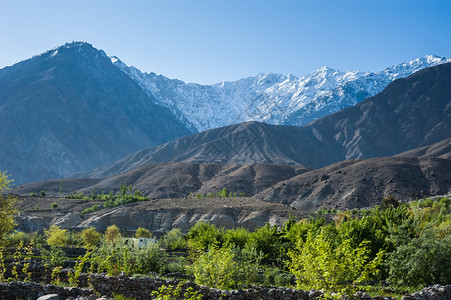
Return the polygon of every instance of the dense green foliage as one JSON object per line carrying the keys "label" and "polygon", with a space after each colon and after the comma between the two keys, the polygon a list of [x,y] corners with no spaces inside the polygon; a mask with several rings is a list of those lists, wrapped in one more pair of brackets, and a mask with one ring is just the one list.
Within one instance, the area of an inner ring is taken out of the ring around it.
{"label": "dense green foliage", "polygon": [[81,200],[90,201],[95,200],[105,202],[101,205],[94,205],[90,208],[85,209],[82,213],[84,214],[94,212],[99,210],[102,208],[111,208],[131,203],[151,200],[147,197],[143,196],[143,193],[139,191],[134,191],[132,195],[132,185],[127,186],[124,182],[120,187],[118,192],[115,195],[111,190],[109,194],[105,194],[104,192],[96,194],[94,190],[91,191],[91,195],[87,196],[83,194],[78,194],[77,191],[73,191],[73,193],[64,197],[67,199],[77,199]]}
{"label": "dense green foliage", "polygon": [[11,195],[5,196],[2,194],[8,190],[10,185],[12,181],[6,173],[0,171],[0,241],[3,239],[4,235],[13,229],[15,225],[14,217],[17,212],[15,205],[17,199]]}
{"label": "dense green foliage", "polygon": [[[197,283],[225,289],[246,287],[252,284],[295,286],[304,289],[323,289],[331,297],[333,292],[350,295],[358,289],[375,291],[384,285],[395,291],[415,290],[431,284],[449,284],[451,280],[451,200],[447,198],[418,200],[408,203],[398,203],[393,197],[386,197],[379,208],[345,211],[324,210],[316,213],[309,219],[297,220],[292,217],[280,228],[268,224],[253,231],[242,228],[226,229],[200,221],[185,234],[179,229],[174,229],[164,235],[158,242],[140,249],[122,237],[120,228],[114,225],[108,227],[103,236],[91,227],[80,233],[70,232],[53,226],[45,232],[46,242],[52,246],[50,250],[42,251],[43,260],[50,266],[57,267],[65,257],[59,246],[68,245],[84,246],[92,250],[84,260],[89,261],[90,271],[103,272],[113,275],[123,272],[130,275],[137,274],[182,272],[194,276]],[[6,245],[42,245],[45,241],[41,235],[13,232],[6,236]],[[149,237],[151,232],[140,227],[134,237]],[[130,189],[123,184],[122,195],[127,195]],[[0,258],[0,275],[3,271],[2,264],[1,253]],[[175,291],[162,291],[161,296]],[[78,264],[79,270],[84,264]]]}

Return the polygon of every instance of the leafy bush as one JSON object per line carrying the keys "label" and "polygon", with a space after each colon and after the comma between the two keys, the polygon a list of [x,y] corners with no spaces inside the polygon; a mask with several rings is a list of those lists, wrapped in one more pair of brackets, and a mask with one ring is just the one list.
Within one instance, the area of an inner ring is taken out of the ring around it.
{"label": "leafy bush", "polygon": [[214,245],[217,246],[222,246],[222,237],[223,233],[222,229],[217,228],[214,224],[211,224],[207,222],[197,222],[194,226],[190,228],[187,235],[188,241],[188,245],[191,250],[196,251],[202,250]]}
{"label": "leafy bush", "polygon": [[238,271],[237,264],[234,258],[234,254],[230,248],[220,248],[210,247],[206,253],[201,254],[193,264],[192,268],[196,284],[205,285],[216,288],[223,289],[231,289],[237,285],[236,279]]}
{"label": "leafy bush", "polygon": [[55,225],[51,225],[49,229],[44,231],[44,234],[47,238],[47,243],[51,246],[58,246],[62,247],[66,245],[68,240],[68,236],[67,231],[66,229],[61,229],[57,226]]}
{"label": "leafy bush", "polygon": [[256,249],[257,252],[262,252],[264,256],[265,262],[274,261],[279,257],[281,253],[280,251],[281,247],[280,232],[278,232],[277,226],[270,226],[268,222],[263,227],[256,229],[251,235],[247,243],[250,246]]}
{"label": "leafy bush", "polygon": [[157,291],[153,291],[151,294],[154,299],[159,300],[174,300],[178,299],[195,300],[201,300],[204,296],[198,293],[199,292],[194,291],[192,287],[189,287],[183,295],[185,297],[181,298],[180,296],[182,289],[182,283],[179,283],[176,288],[171,285],[165,286],[167,285],[162,285]]}
{"label": "leafy bush", "polygon": [[389,276],[388,280],[392,285],[400,287],[405,286],[415,287],[419,289],[432,284],[441,284],[445,285],[451,283],[451,235],[440,238],[436,230],[428,229],[419,237],[413,239],[407,243],[399,246],[394,252],[389,255],[387,262],[389,269]]}
{"label": "leafy bush", "polygon": [[151,232],[147,229],[139,227],[136,231],[135,236],[135,238],[151,238],[152,236]]}
{"label": "leafy bush", "polygon": [[165,253],[161,251],[158,244],[151,244],[143,248],[131,248],[125,244],[123,240],[116,240],[115,244],[106,243],[102,243],[91,256],[92,270],[99,272],[105,272],[111,275],[116,275],[122,272],[129,274],[138,273],[145,274],[149,272],[158,272],[162,267],[165,262]]}
{"label": "leafy bush", "polygon": [[89,208],[87,208],[80,213],[85,214],[95,212],[99,210],[100,209],[98,205],[94,205]]}
{"label": "leafy bush", "polygon": [[0,171],[0,241],[3,239],[4,235],[13,229],[16,224],[14,217],[17,212],[16,203],[18,199],[10,195],[6,196],[6,197],[1,194],[5,192],[9,189],[10,184],[12,181],[6,173]]}
{"label": "leafy bush", "polygon": [[104,235],[107,242],[112,243],[121,238],[121,234],[119,229],[116,225],[112,225],[108,227],[107,228]]}
{"label": "leafy bush", "polygon": [[82,247],[83,243],[83,237],[81,232],[73,231],[68,231],[67,237],[68,236],[67,242],[67,246],[69,246]]}
{"label": "leafy bush", "polygon": [[51,246],[49,250],[44,249],[41,251],[41,255],[46,266],[54,267],[62,265],[65,259],[65,254],[63,250],[59,247],[55,246]]}
{"label": "leafy bush", "polygon": [[166,255],[160,248],[158,243],[152,243],[140,249],[138,248],[133,250],[131,254],[133,259],[135,263],[135,268],[133,272],[137,273],[146,274],[150,272],[159,272],[165,263],[165,259]]}
{"label": "leafy bush", "polygon": [[[323,289],[330,292],[334,292],[345,293],[349,295],[355,293],[355,287],[370,279],[372,275],[376,275],[377,271],[377,266],[382,262],[383,254],[382,250],[374,260],[370,261],[369,256],[369,250],[366,242],[361,243],[358,247],[353,247],[350,240],[345,240],[335,247],[334,242],[323,229],[320,234],[316,236],[309,234],[306,241],[297,243],[295,250],[289,251],[289,255],[291,259],[289,266],[290,271],[298,278],[297,287],[305,289]],[[352,286],[347,283],[353,283]]]}
{"label": "leafy bush", "polygon": [[179,228],[175,228],[165,234],[162,239],[162,244],[166,249],[171,250],[183,250],[187,249],[187,242],[185,239],[184,235]]}
{"label": "leafy bush", "polygon": [[380,208],[381,210],[385,210],[390,207],[393,208],[395,208],[399,206],[399,201],[395,199],[395,197],[391,195],[384,197],[381,201]]}
{"label": "leafy bush", "polygon": [[52,203],[51,206],[52,209],[54,209],[58,208],[58,203]]}
{"label": "leafy bush", "polygon": [[35,192],[31,192],[29,195],[31,196],[29,197],[36,197],[37,196]]}
{"label": "leafy bush", "polygon": [[94,227],[89,227],[91,228],[84,229],[82,232],[83,243],[86,247],[91,248],[95,247],[96,246],[100,243],[101,239],[101,233],[97,232]]}
{"label": "leafy bush", "polygon": [[45,197],[46,195],[46,191],[40,191],[40,193],[41,197]]}
{"label": "leafy bush", "polygon": [[261,268],[260,262],[262,259],[262,254],[257,252],[254,248],[242,249],[235,247],[229,247],[219,248],[211,246],[206,253],[201,254],[194,262],[192,266],[192,271],[195,278],[195,282],[199,284],[222,289],[228,289],[242,287],[246,287],[253,283],[259,281],[259,272]]}
{"label": "leafy bush", "polygon": [[247,229],[243,228],[237,228],[235,229],[229,229],[224,232],[223,237],[223,238],[225,245],[235,245],[235,246],[240,248],[244,248],[246,244],[251,237],[251,234]]}

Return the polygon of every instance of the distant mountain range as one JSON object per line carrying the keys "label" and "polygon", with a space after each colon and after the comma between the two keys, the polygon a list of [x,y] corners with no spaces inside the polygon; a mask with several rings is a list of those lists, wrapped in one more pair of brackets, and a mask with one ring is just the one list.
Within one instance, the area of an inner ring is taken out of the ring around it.
{"label": "distant mountain range", "polygon": [[263,74],[229,82],[223,82],[212,85],[202,85],[184,82],[153,73],[144,73],[133,67],[129,67],[116,57],[111,57],[112,62],[139,84],[148,95],[156,99],[158,103],[172,111],[186,126],[199,132],[238,123],[249,121],[258,121],[278,125],[293,125],[300,126],[355,104],[382,91],[388,84],[397,79],[406,77],[421,69],[444,63],[451,62],[451,58],[443,58],[431,55],[389,67],[379,72],[368,72],[352,71],[342,72],[326,67],[298,79],[295,75]]}
{"label": "distant mountain range", "polygon": [[[199,220],[209,221],[218,226],[247,226],[251,228],[264,223],[281,224],[285,217],[291,214],[299,218],[310,212],[323,208],[347,209],[369,207],[379,204],[383,196],[393,195],[396,199],[403,200],[451,194],[451,62],[419,70],[406,78],[395,80],[374,96],[303,126],[276,125],[253,121],[230,125],[180,137],[166,143],[132,153],[115,162],[90,171],[80,172],[68,178],[29,183],[15,187],[10,191],[22,195],[24,212],[19,223],[26,230],[45,228],[50,224],[60,224],[81,229],[93,226],[100,230],[113,223],[134,231],[137,226],[148,225],[153,231],[162,233],[173,228],[187,229]],[[61,199],[60,189],[67,194],[75,190],[85,194],[117,191],[122,183],[133,186],[132,191],[140,191],[153,200],[98,211],[87,215],[80,212],[89,207],[92,202]],[[181,129],[173,135],[189,132],[182,122],[142,90],[137,83],[117,68],[106,57],[112,72],[144,94],[143,101],[152,101],[159,113]],[[215,193],[225,187],[231,192],[242,193],[252,198],[202,199],[187,196],[191,194]],[[37,200],[42,207],[49,207],[52,200],[57,199],[65,209],[58,212],[48,209],[35,211]],[[49,198],[26,197],[30,192],[48,191]],[[168,124],[155,115],[155,120]],[[160,131],[162,124],[153,124]],[[139,109],[146,106],[137,101]],[[116,145],[108,144],[112,152]],[[46,82],[43,76],[38,76],[39,80]],[[89,148],[75,148],[80,152]],[[79,141],[84,138],[74,136]]]}
{"label": "distant mountain range", "polygon": [[242,164],[264,163],[287,164],[298,164],[315,169],[349,159],[363,159],[392,156],[405,151],[439,142],[451,136],[451,62],[419,71],[406,78],[397,80],[388,85],[382,92],[355,105],[320,119],[302,127],[249,122],[219,128],[180,138],[157,147],[142,150],[129,155],[114,163],[91,171],[75,174],[74,177],[105,177],[127,171],[148,163],[180,162],[203,163]]}
{"label": "distant mountain range", "polygon": [[[229,127],[217,127],[247,121],[262,121],[272,124],[300,125],[354,104],[380,91],[395,79],[407,76],[423,68],[446,63],[451,59],[429,56],[395,66],[377,73],[353,72],[342,73],[326,67],[301,78],[290,75],[263,74],[233,82],[224,82],[209,86],[181,82],[151,73],[147,74],[125,64],[86,43],[75,41],[0,70],[0,125],[3,130],[0,136],[0,170],[7,170],[18,184],[46,179],[59,178],[113,163],[88,174],[108,175],[127,170],[147,162],[172,161],[230,163],[269,163],[300,164],[314,169],[345,159],[394,154],[435,141],[445,128],[430,129],[428,123],[416,125],[430,131],[428,136],[413,137],[404,144],[384,147],[366,137],[372,126],[381,126],[385,130],[384,124],[357,126],[359,111],[354,111],[355,116],[350,119],[330,119],[304,127],[269,125],[255,122],[239,124]],[[402,119],[409,116],[408,105],[399,105],[390,109],[399,109],[404,115],[383,110],[389,116]],[[117,163],[113,162],[126,155],[150,147],[157,147],[134,154]],[[436,115],[428,115],[427,119],[437,121],[441,113],[438,109]],[[206,129],[213,129],[196,135],[191,135]],[[388,119],[380,122],[396,122]],[[411,126],[404,120],[403,126]],[[386,137],[387,144],[393,139]]]}

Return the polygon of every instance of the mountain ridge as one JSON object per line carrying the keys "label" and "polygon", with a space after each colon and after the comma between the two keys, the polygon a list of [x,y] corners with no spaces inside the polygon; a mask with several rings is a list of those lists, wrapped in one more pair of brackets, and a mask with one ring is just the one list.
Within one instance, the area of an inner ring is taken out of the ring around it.
{"label": "mountain ridge", "polygon": [[362,159],[392,156],[405,151],[434,143],[451,136],[451,115],[451,63],[447,63],[421,70],[406,78],[394,81],[382,92],[355,105],[313,122],[303,127],[283,125],[273,125],[256,122],[248,122],[223,127],[180,138],[154,148],[146,149],[130,154],[117,162],[99,169],[74,175],[75,177],[107,176],[132,169],[147,163],[176,162],[191,162],[202,163],[206,162],[247,164],[254,163],[299,164],[314,169],[319,168],[348,159]]}
{"label": "mountain ridge", "polygon": [[257,75],[232,81],[226,81],[210,85],[204,85],[193,83],[186,83],[177,79],[170,79],[160,74],[142,72],[133,66],[129,67],[117,57],[111,57],[112,62],[120,69],[138,83],[148,95],[152,95],[159,103],[172,111],[183,122],[191,129],[195,128],[199,132],[238,123],[249,121],[259,121],[277,125],[292,125],[301,126],[332,113],[355,104],[382,91],[393,80],[406,77],[424,68],[444,63],[451,62],[451,58],[447,58],[430,55],[390,67],[378,72],[370,72],[352,71],[342,72],[328,67],[324,67],[299,78],[291,74],[285,75],[270,73],[261,73]]}
{"label": "mountain ridge", "polygon": [[166,109],[154,103],[133,80],[114,66],[104,52],[96,49],[87,43],[71,43],[46,52],[30,59],[0,70],[0,125],[3,132],[0,138],[0,167],[11,174],[17,183],[64,177],[75,172],[110,163],[131,152],[147,147],[155,146],[191,132]]}

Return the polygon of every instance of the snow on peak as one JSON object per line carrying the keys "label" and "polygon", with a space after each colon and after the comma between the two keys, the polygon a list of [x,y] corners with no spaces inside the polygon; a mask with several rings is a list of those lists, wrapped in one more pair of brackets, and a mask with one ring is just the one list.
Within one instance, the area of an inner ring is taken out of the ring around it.
{"label": "snow on peak", "polygon": [[255,76],[232,81],[223,82],[212,85],[204,85],[188,83],[153,73],[144,73],[133,67],[129,67],[116,57],[110,57],[111,62],[137,82],[142,88],[155,102],[168,108],[191,129],[201,131],[247,121],[262,121],[273,124],[302,125],[341,109],[354,105],[359,102],[382,91],[389,83],[398,78],[406,77],[419,70],[428,67],[447,62],[451,62],[451,58],[443,58],[432,55],[427,55],[410,61],[395,65],[379,72],[368,72],[352,71],[342,72],[328,67],[324,67],[302,77],[298,78],[292,74],[286,75],[270,73],[261,73]]}

